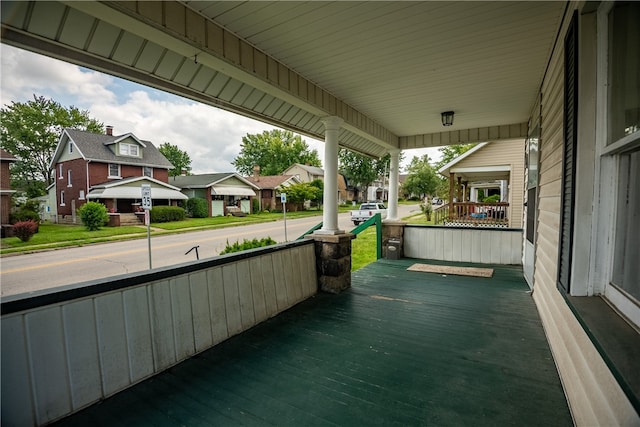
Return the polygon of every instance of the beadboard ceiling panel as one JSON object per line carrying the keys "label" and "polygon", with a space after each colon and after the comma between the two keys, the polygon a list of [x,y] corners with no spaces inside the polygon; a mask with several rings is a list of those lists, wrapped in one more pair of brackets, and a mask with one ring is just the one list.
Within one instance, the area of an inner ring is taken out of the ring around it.
{"label": "beadboard ceiling panel", "polygon": [[[436,142],[457,143],[457,135],[488,135],[489,130],[508,129],[494,134],[511,138],[521,134],[541,83],[565,7],[564,2],[436,2],[388,1],[356,2],[184,1],[146,2],[2,1],[2,42],[25,48],[165,90],[323,140],[322,116],[338,115],[345,120],[339,139],[342,145],[375,157],[385,155],[389,149],[426,146]],[[455,110],[454,126],[446,129],[441,126],[440,112]]]}

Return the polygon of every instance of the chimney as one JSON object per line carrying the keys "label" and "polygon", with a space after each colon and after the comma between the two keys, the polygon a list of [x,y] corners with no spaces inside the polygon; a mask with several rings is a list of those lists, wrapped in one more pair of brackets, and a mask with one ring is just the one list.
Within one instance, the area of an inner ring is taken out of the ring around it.
{"label": "chimney", "polygon": [[107,125],[106,128],[106,135],[111,136],[113,136],[113,126],[109,125]]}
{"label": "chimney", "polygon": [[260,171],[260,166],[258,165],[254,165],[253,170],[253,176],[257,183],[258,181],[259,183]]}

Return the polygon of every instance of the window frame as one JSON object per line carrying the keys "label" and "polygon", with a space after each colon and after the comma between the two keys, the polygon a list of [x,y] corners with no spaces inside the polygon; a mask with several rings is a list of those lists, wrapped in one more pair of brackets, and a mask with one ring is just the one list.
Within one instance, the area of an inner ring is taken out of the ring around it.
{"label": "window frame", "polygon": [[60,193],[60,206],[66,206],[65,201],[65,194],[64,190],[61,190]]}
{"label": "window frame", "polygon": [[[121,178],[121,165],[117,163],[109,163],[108,166],[108,178]],[[112,175],[112,169],[111,171],[112,166],[116,166],[117,168],[117,175]]]}
{"label": "window frame", "polygon": [[72,187],[72,169],[68,169],[67,172],[67,187]]}

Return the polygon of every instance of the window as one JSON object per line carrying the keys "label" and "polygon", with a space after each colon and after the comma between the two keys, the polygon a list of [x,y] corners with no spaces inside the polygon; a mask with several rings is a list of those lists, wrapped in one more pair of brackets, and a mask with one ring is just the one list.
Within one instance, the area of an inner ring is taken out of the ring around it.
{"label": "window", "polygon": [[119,178],[120,176],[120,166],[119,164],[115,164],[111,163],[113,164],[109,164],[109,177],[115,177]]}
{"label": "window", "polygon": [[65,206],[65,195],[64,191],[61,191],[60,194],[60,206]]}
{"label": "window", "polygon": [[150,177],[152,178],[153,176],[153,169],[152,167],[144,166],[143,169],[143,176]]}
{"label": "window", "polygon": [[69,148],[69,153],[73,153],[73,142],[70,141],[68,146]]}
{"label": "window", "polygon": [[67,172],[67,185],[68,187],[72,187],[72,171],[70,168]]}
{"label": "window", "polygon": [[64,177],[63,174],[63,165],[61,164],[59,164],[59,179],[62,179]]}
{"label": "window", "polygon": [[85,200],[85,192],[84,190],[80,190],[79,193],[79,199],[81,200]]}
{"label": "window", "polygon": [[124,143],[120,143],[119,146],[119,151],[121,155],[124,155],[138,157],[139,155],[139,149],[138,145],[134,144]]}
{"label": "window", "polygon": [[607,147],[613,148],[612,155],[617,166],[617,187],[615,205],[616,215],[613,251],[613,265],[611,279],[611,284],[627,298],[640,306],[640,266],[638,262],[640,258],[640,187],[640,76],[640,25],[640,4],[632,2],[617,3],[608,14],[608,113],[607,117],[608,129]]}

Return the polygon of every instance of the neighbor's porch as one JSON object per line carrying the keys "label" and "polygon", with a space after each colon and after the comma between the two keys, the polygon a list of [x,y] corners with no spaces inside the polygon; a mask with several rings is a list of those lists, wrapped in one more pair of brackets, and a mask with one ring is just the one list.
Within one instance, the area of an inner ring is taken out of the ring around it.
{"label": "neighbor's porch", "polygon": [[[425,260],[403,259],[398,261],[380,260],[352,274],[352,288],[338,295],[318,294],[273,318],[117,395],[64,420],[58,425],[268,425],[572,425],[571,417],[539,316],[519,266],[489,265],[495,270],[492,279],[406,271],[408,266]],[[439,260],[438,264],[461,265]]]}

